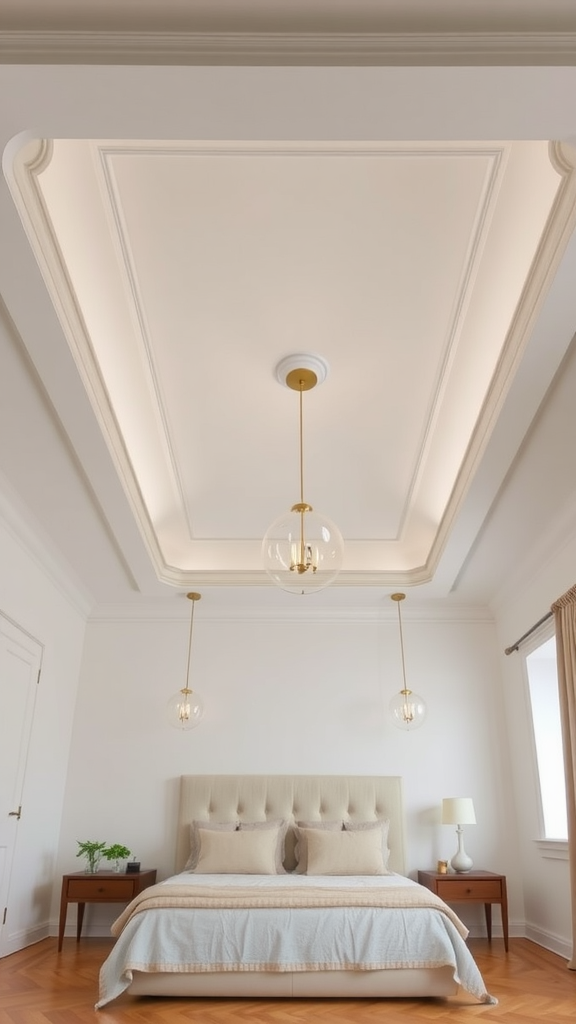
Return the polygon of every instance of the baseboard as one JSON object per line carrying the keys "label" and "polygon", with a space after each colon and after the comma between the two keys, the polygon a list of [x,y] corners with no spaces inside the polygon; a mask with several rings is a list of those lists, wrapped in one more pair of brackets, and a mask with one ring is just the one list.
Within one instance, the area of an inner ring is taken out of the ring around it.
{"label": "baseboard", "polygon": [[525,930],[525,936],[526,938],[568,960],[572,957],[572,944],[561,937],[534,926],[527,923]]}
{"label": "baseboard", "polygon": [[6,942],[4,951],[2,956],[9,955],[29,946],[41,941],[50,935],[50,929],[47,922],[42,925],[38,925],[32,928],[26,929],[9,936]]}

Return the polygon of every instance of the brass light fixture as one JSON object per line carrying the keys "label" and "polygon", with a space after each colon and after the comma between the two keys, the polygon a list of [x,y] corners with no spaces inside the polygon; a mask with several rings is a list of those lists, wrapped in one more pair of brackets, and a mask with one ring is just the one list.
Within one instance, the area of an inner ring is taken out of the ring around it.
{"label": "brass light fixture", "polygon": [[204,709],[202,699],[198,693],[190,688],[190,674],[192,639],[195,603],[202,598],[199,593],[191,592],[186,595],[191,602],[191,610],[186,677],[186,682],[184,687],[178,691],[169,699],[166,710],[168,724],[174,728],[183,731],[187,731],[196,727],[202,718]]}
{"label": "brass light fixture", "polygon": [[399,728],[408,731],[412,731],[420,726],[425,719],[427,711],[425,701],[407,687],[406,677],[404,647],[400,604],[405,598],[405,593],[395,593],[389,596],[397,603],[403,680],[403,689],[390,701],[389,709],[393,724]]}
{"label": "brass light fixture", "polygon": [[303,446],[303,393],[312,389],[327,378],[328,365],[321,357],[302,354],[286,357],[276,367],[276,377],[280,383],[299,393],[299,432],[300,500],[270,526],[262,541],[262,557],[265,570],[276,585],[287,592],[303,595],[322,590],[334,580],[342,567],[344,543],[339,530],[329,519],[317,513],[304,499]]}

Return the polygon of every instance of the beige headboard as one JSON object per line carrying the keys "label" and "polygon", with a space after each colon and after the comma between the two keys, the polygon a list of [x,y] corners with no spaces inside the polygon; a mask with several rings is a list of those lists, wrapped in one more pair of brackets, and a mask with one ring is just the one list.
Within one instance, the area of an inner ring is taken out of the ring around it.
{"label": "beige headboard", "polygon": [[[189,854],[189,825],[192,820],[219,821],[261,821],[273,818],[283,818],[293,822],[297,820],[344,820],[361,821],[389,819],[390,870],[405,875],[405,851],[402,779],[397,776],[388,776],[224,775],[185,775],[181,777],[176,858],[176,871],[182,871]],[[286,867],[294,868],[293,849],[293,835],[289,829],[286,847]]]}

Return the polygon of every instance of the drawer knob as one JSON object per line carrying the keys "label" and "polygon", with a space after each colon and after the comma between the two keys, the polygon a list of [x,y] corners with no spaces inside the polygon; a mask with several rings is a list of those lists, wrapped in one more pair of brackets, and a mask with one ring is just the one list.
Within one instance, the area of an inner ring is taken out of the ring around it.
{"label": "drawer knob", "polygon": [[97,891],[100,892],[100,893],[104,891],[104,888],[101,886],[100,886]]}
{"label": "drawer knob", "polygon": [[471,889],[469,888],[466,889],[466,894],[470,894],[471,893]]}

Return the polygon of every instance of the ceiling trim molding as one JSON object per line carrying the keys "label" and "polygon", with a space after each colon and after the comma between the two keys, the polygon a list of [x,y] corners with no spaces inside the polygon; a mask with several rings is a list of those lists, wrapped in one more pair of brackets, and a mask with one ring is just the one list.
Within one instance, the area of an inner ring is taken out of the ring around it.
{"label": "ceiling trim molding", "polygon": [[[155,567],[160,582],[177,587],[195,588],[204,587],[264,587],[275,590],[265,570],[180,570],[170,566],[161,571],[156,563]],[[331,584],[331,588],[360,587],[369,587],[382,588],[403,586],[410,587],[419,586],[432,581],[432,574],[425,566],[405,571],[393,570],[374,571],[366,570],[350,571],[342,570]]]}
{"label": "ceiling trim molding", "polygon": [[432,545],[426,568],[431,579],[435,572],[478,465],[490,440],[493,425],[501,411],[528,341],[566,248],[576,227],[576,151],[560,143],[550,143],[549,154],[551,161],[562,178],[533,262],[522,291],[495,373],[444,515]]}
{"label": "ceiling trim molding", "polygon": [[206,33],[184,32],[72,31],[41,31],[5,30],[0,35],[0,62],[32,64],[127,64],[164,65],[177,64],[204,65],[308,65],[424,66],[477,65],[572,65],[576,63],[576,32],[560,32],[340,33],[301,33],[279,32],[257,33],[229,32]]}

